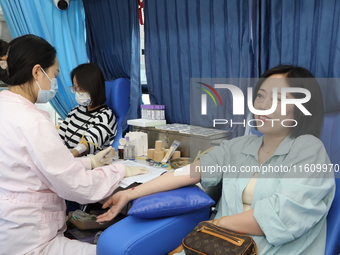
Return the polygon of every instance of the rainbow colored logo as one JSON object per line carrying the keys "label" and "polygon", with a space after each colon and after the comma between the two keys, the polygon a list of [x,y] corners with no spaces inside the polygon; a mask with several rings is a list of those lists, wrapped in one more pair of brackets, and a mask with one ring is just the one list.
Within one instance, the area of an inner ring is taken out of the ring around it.
{"label": "rainbow colored logo", "polygon": [[199,89],[207,93],[211,98],[216,106],[217,106],[217,101],[215,97],[216,96],[220,104],[221,105],[222,105],[222,101],[220,96],[218,92],[211,86],[207,84],[200,82],[196,82],[198,83],[204,86],[205,86],[211,90],[215,95],[215,96],[207,89],[199,87],[196,87]]}

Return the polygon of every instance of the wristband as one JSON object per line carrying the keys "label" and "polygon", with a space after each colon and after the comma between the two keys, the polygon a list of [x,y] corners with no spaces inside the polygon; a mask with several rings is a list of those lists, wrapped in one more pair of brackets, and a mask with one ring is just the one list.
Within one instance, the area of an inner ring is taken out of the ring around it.
{"label": "wristband", "polygon": [[73,149],[76,150],[77,150],[79,154],[80,154],[84,153],[87,149],[86,145],[79,143],[81,144],[79,144]]}

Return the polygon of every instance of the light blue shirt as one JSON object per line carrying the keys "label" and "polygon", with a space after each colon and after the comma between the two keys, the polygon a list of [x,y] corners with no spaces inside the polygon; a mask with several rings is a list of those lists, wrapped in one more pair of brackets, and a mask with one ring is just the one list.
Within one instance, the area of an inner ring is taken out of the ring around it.
{"label": "light blue shirt", "polygon": [[[311,254],[324,254],[326,239],[326,217],[334,196],[335,188],[334,176],[329,167],[330,161],[322,142],[318,139],[311,135],[303,135],[295,139],[288,137],[284,139],[275,152],[261,167],[258,162],[258,154],[263,138],[253,135],[249,135],[225,141],[220,145],[201,157],[202,187],[214,186],[222,180],[223,188],[216,218],[243,212],[242,193],[255,171],[259,171],[251,207],[254,211],[254,217],[266,236],[253,236],[259,248],[259,253],[263,255],[280,254],[284,255]],[[323,168],[326,173],[322,172]]]}

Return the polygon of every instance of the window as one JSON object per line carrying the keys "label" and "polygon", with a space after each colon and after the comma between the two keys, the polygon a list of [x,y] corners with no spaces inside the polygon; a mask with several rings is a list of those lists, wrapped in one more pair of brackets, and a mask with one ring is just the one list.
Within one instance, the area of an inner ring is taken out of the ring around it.
{"label": "window", "polygon": [[142,100],[144,104],[150,104],[150,101],[147,86],[147,82],[145,66],[144,44],[144,25],[141,25],[140,23],[140,50],[141,48],[140,57],[140,75],[142,90]]}

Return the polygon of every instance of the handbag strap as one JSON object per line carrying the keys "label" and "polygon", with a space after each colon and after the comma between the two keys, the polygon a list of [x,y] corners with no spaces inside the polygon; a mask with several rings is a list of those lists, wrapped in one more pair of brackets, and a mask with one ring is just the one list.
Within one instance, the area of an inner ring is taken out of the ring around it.
{"label": "handbag strap", "polygon": [[[256,242],[252,239],[254,246],[254,250],[252,254],[250,255],[257,255],[258,253],[258,248]],[[213,224],[219,227],[221,226],[218,226],[219,221],[223,218],[227,217],[229,216],[222,216],[221,218],[215,219],[211,222]],[[250,237],[252,238],[251,235]]]}
{"label": "handbag strap", "polygon": [[221,218],[215,219],[212,221],[213,224],[217,226],[218,226],[219,221],[223,218],[224,218],[229,216],[222,216]]}

